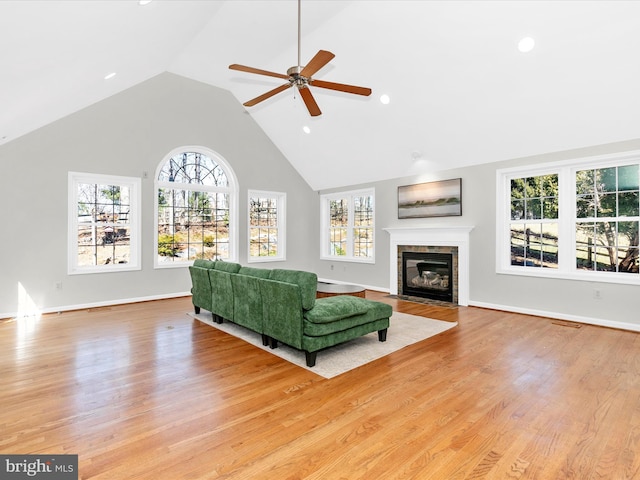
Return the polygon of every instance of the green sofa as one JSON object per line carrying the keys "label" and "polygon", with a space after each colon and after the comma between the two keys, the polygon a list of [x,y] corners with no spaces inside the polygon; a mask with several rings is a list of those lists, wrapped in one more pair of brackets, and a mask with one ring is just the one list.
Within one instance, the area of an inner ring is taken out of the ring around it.
{"label": "green sofa", "polygon": [[307,365],[311,367],[315,365],[318,351],[360,336],[377,331],[379,341],[385,341],[392,307],[384,303],[346,295],[316,299],[317,274],[304,271],[280,269],[265,269],[246,267],[230,262],[196,260],[190,270],[192,281],[192,299],[196,313],[202,308],[211,311],[216,322],[231,321],[261,334],[263,344],[275,348],[281,342],[305,352]]}

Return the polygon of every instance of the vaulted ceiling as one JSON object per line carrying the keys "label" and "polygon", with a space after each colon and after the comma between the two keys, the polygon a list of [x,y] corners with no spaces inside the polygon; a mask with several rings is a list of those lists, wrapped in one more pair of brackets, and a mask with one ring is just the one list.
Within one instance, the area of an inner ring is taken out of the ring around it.
{"label": "vaulted ceiling", "polygon": [[[369,98],[311,87],[323,115],[311,118],[294,88],[246,110],[314,189],[323,189],[613,142],[640,138],[640,1],[496,1],[302,0],[301,58],[303,64],[322,48],[337,56],[313,78],[368,87],[374,91]],[[163,72],[168,71],[229,90],[242,103],[284,83],[280,79],[228,70],[233,62],[280,73],[297,64],[297,0],[232,0],[222,1],[156,0],[142,7],[137,1],[13,1],[5,0],[0,2],[0,145]],[[534,38],[537,46],[529,53],[518,52],[517,43],[526,35]],[[380,103],[382,93],[390,96],[389,104]],[[103,79],[110,71],[118,74],[109,80]]]}

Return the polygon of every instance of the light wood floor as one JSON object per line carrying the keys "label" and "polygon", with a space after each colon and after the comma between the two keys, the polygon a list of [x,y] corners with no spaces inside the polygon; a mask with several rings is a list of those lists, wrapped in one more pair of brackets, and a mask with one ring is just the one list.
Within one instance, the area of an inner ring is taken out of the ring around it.
{"label": "light wood floor", "polygon": [[328,381],[188,317],[190,298],[183,298],[42,316],[41,320],[0,321],[0,453],[78,453],[81,479],[349,479],[640,479],[640,339],[639,334],[591,326],[561,326],[548,319],[475,308],[445,308],[391,300],[379,293],[367,292],[367,297],[389,302],[399,311],[460,323],[455,328]]}

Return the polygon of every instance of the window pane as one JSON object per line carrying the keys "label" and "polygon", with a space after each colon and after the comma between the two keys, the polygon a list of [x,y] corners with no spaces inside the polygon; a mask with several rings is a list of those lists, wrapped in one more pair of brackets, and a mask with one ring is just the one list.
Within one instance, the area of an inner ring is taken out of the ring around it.
{"label": "window pane", "polygon": [[75,185],[75,203],[76,215],[75,224],[76,236],[75,245],[76,257],[72,262],[72,270],[76,267],[88,267],[104,265],[122,265],[129,264],[132,260],[131,228],[129,216],[131,208],[131,187],[126,184],[122,185],[101,182],[91,183],[78,181]]}
{"label": "window pane", "polygon": [[511,224],[510,236],[511,250],[511,265],[524,265],[525,249],[525,224]]}
{"label": "window pane", "polygon": [[373,225],[373,198],[370,196],[357,196],[353,198],[354,204],[354,226],[369,226]]}
{"label": "window pane", "polygon": [[626,245],[630,246],[635,247],[639,246],[639,221],[624,221],[618,223],[619,245]]}
{"label": "window pane", "polygon": [[171,158],[163,167],[158,176],[158,180],[164,182],[171,182],[193,184],[198,184],[211,186],[228,187],[229,183],[226,175],[223,169],[209,157],[200,153],[194,152],[185,152]]}
{"label": "window pane", "polygon": [[341,256],[346,256],[347,252],[347,228],[330,228],[330,255]]}
{"label": "window pane", "polygon": [[228,228],[228,194],[176,189],[159,189],[158,200],[158,261],[164,263],[176,261],[189,261],[199,258],[212,259],[221,258],[227,258],[229,237]]}
{"label": "window pane", "polygon": [[516,265],[530,267],[558,268],[558,237],[559,227],[557,223],[544,223],[540,224],[511,224],[511,265]]}
{"label": "window pane", "polygon": [[612,217],[617,216],[617,209],[616,205],[617,201],[617,194],[613,193],[608,193],[599,195],[599,204],[597,205],[596,214],[597,217]]}
{"label": "window pane", "polygon": [[559,252],[558,247],[559,225],[558,223],[547,223],[542,224],[541,241],[542,265],[547,268],[559,268],[558,258]]}
{"label": "window pane", "polygon": [[596,190],[600,192],[615,192],[617,189],[617,167],[609,167],[611,168],[596,169],[595,174]]}
{"label": "window pane", "polygon": [[371,257],[373,254],[373,229],[369,228],[356,228],[354,231],[354,256],[359,257]]}
{"label": "window pane", "polygon": [[584,170],[576,172],[576,193],[579,195],[593,194],[595,192],[594,177],[594,170]]}
{"label": "window pane", "polygon": [[542,209],[541,200],[538,198],[531,198],[526,201],[526,219],[538,219],[542,218]]}
{"label": "window pane", "polygon": [[600,271],[616,271],[616,249],[612,247],[596,247],[595,251],[596,257],[595,270]]}
{"label": "window pane", "polygon": [[330,226],[335,227],[348,226],[348,206],[349,202],[345,199],[339,200],[330,200]]}
{"label": "window pane", "polygon": [[511,199],[525,199],[525,184],[524,179],[520,178],[518,179],[511,179]]}
{"label": "window pane", "polygon": [[618,168],[618,190],[621,191],[636,190],[640,190],[639,183],[639,165],[628,165],[626,166],[622,166]]}
{"label": "window pane", "polygon": [[530,198],[535,197],[540,197],[542,193],[542,177],[532,177],[528,178],[527,177],[525,192],[526,197]]}
{"label": "window pane", "polygon": [[549,219],[558,219],[558,197],[546,197],[542,199],[543,204],[542,205],[542,218]]}
{"label": "window pane", "polygon": [[593,223],[576,223],[576,267],[579,269],[593,269],[594,253],[593,246],[593,239],[595,235],[595,228]]}
{"label": "window pane", "polygon": [[512,200],[511,205],[511,220],[520,220],[524,218],[525,204],[525,200],[524,199],[520,200]]}
{"label": "window pane", "polygon": [[638,192],[624,192],[618,194],[618,216],[622,216],[626,217],[631,216],[640,216],[640,208],[639,197]]}
{"label": "window pane", "polygon": [[523,218],[532,219],[556,219],[558,215],[558,174],[552,174],[533,177],[529,177],[525,179],[515,179],[511,180],[511,195],[510,199],[511,211],[511,220],[518,220]]}
{"label": "window pane", "polygon": [[639,272],[638,258],[639,250],[638,248],[627,248],[618,248],[618,271],[624,273],[633,273],[638,274]]}
{"label": "window pane", "polygon": [[593,200],[593,195],[579,195],[576,201],[576,214],[578,218],[590,218],[595,217],[595,204]]}

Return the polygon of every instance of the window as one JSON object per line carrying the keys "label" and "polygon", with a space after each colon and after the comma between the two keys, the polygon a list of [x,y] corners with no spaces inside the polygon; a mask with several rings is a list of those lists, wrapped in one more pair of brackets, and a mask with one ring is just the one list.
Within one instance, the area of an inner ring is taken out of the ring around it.
{"label": "window", "polygon": [[249,211],[249,246],[248,262],[280,261],[286,259],[285,253],[286,235],[285,227],[286,203],[286,194],[270,192],[249,191],[248,197]]}
{"label": "window", "polygon": [[510,201],[511,205],[510,228],[511,265],[517,265],[525,267],[535,267],[558,268],[558,174],[550,174],[530,177],[512,178],[510,184]]}
{"label": "window", "polygon": [[575,175],[576,185],[576,268],[591,271],[601,271],[638,274],[638,221],[640,217],[639,204],[639,172],[638,164],[605,167],[577,171]]}
{"label": "window", "polygon": [[68,274],[76,274],[136,270],[140,270],[140,179],[136,178],[69,172],[69,233]]}
{"label": "window", "polygon": [[156,179],[156,232],[155,253],[156,267],[168,267],[190,265],[195,259],[236,260],[237,224],[236,218],[237,192],[235,176],[224,160],[214,152],[200,147],[174,150],[160,165]]}
{"label": "window", "polygon": [[321,199],[321,258],[335,260],[355,261],[372,263],[375,261],[374,248],[374,189],[323,195]]}
{"label": "window", "polygon": [[497,174],[497,225],[498,231],[497,254],[497,272],[506,273],[609,282],[640,284],[638,263],[640,211],[640,152],[632,152],[624,155],[612,155],[539,166],[499,170]]}

